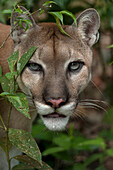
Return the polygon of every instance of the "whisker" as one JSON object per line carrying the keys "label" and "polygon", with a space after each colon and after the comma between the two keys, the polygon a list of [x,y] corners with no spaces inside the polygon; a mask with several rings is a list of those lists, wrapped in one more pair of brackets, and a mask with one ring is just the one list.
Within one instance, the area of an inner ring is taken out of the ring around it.
{"label": "whisker", "polygon": [[[78,117],[83,120],[85,120],[85,116],[86,117],[84,112],[83,112],[79,110],[77,108],[75,112],[72,116],[76,118]],[[79,112],[79,113],[78,114],[78,112]]]}
{"label": "whisker", "polygon": [[95,102],[102,103],[109,107],[108,103],[104,101],[92,99],[83,99],[85,100],[80,100],[80,102],[89,102],[87,101]]}
{"label": "whisker", "polygon": [[78,109],[75,110],[78,112],[83,116],[87,115],[86,114],[80,110]]}
{"label": "whisker", "polygon": [[91,83],[96,87],[100,94],[104,97],[103,93],[102,92],[99,88],[94,82],[95,81],[91,80]]}
{"label": "whisker", "polygon": [[100,110],[99,109],[99,108],[92,106],[83,106],[83,108],[90,109]]}
{"label": "whisker", "polygon": [[108,111],[105,109],[101,106],[100,106],[97,104],[92,103],[82,102],[83,103],[79,103],[79,105],[86,106],[94,106],[101,109],[102,110],[106,112]]}

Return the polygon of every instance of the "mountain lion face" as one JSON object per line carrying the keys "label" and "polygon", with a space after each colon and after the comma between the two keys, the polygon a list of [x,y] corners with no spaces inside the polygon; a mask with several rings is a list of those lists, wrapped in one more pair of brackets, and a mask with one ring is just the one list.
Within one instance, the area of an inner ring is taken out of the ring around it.
{"label": "mountain lion face", "polygon": [[[56,24],[52,23],[48,23],[36,25],[32,17],[25,14],[21,14],[21,17],[27,17],[32,22],[32,26],[25,32],[22,28],[18,26],[12,33],[12,38],[14,41],[15,46],[15,50],[19,50],[20,56],[27,51],[29,47],[34,46],[38,47],[36,51],[26,66],[23,72],[18,79],[19,87],[25,94],[31,98],[36,108],[38,114],[39,114],[47,128],[55,131],[64,129],[70,117],[76,110],[78,102],[78,96],[81,91],[85,88],[90,80],[91,76],[92,56],[91,46],[98,40],[98,31],[100,23],[98,13],[93,9],[88,9],[83,12],[77,19],[77,28],[74,24],[70,26],[64,26],[63,28],[71,37],[65,35],[60,32]],[[18,20],[17,19],[17,13],[13,11],[11,23],[12,27],[12,31],[15,26],[14,21]],[[22,11],[26,11],[26,8],[21,7]]]}

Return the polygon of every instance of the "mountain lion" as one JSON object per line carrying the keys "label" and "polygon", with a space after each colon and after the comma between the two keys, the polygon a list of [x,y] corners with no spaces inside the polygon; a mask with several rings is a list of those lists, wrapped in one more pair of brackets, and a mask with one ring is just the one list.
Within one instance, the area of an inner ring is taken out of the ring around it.
{"label": "mountain lion", "polygon": [[[91,78],[92,56],[92,47],[97,41],[99,37],[98,35],[98,31],[100,24],[100,19],[98,14],[95,9],[87,9],[81,13],[77,19],[77,27],[75,27],[75,24],[63,26],[63,30],[71,36],[69,36],[62,34],[55,23],[44,23],[37,25],[31,15],[27,13],[21,14],[21,17],[29,19],[33,23],[26,32],[18,25],[15,29],[15,21],[17,21],[17,14],[14,10],[12,13],[11,20],[11,27],[6,25],[0,24],[0,46],[6,38],[12,29],[11,36],[0,50],[0,64],[3,70],[3,74],[9,71],[7,59],[11,54],[15,50],[19,50],[19,54],[20,58],[32,45],[38,47],[36,51],[30,60],[27,64],[24,70],[18,79],[19,88],[25,93],[27,97],[30,104],[31,110],[30,114],[31,116],[31,120],[28,119],[21,114],[14,108],[13,109],[10,122],[10,127],[17,129],[21,129],[25,130],[29,132],[31,131],[32,122],[35,118],[38,112],[43,122],[48,129],[54,131],[59,131],[65,128],[71,115],[75,112],[78,102],[78,96],[81,91],[86,87],[89,82]],[[9,105],[2,100],[0,100],[0,113],[2,116],[5,123],[7,122],[7,114],[9,109]],[[4,169],[7,170],[7,162],[3,153],[0,150],[0,169]],[[12,151],[11,156],[15,155],[17,151]],[[0,137],[4,137],[4,133],[1,131]],[[23,11],[27,11],[24,7],[20,7]],[[36,111],[33,112],[32,109],[35,106]],[[12,166],[16,164],[15,162],[12,162]]]}

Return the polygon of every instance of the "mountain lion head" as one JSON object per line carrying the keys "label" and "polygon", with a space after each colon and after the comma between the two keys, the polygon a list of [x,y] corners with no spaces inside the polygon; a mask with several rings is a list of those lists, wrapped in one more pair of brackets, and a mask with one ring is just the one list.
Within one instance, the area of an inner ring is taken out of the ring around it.
{"label": "mountain lion head", "polygon": [[[44,23],[37,25],[32,17],[29,12],[20,15],[20,17],[25,18],[30,20],[32,24],[27,31],[24,30],[25,24],[23,23],[23,27],[19,26],[15,27],[15,21],[18,21],[18,14],[13,10],[11,22],[12,30],[11,36],[14,41],[15,50],[19,50],[20,57],[32,46],[38,47],[34,54],[27,64],[24,70],[18,79],[18,83],[20,88],[25,94],[31,98],[33,103],[35,106],[38,113],[42,119],[46,127],[51,130],[55,131],[64,129],[71,115],[75,112],[78,102],[78,97],[81,91],[86,87],[89,82],[91,78],[92,56],[92,45],[96,43],[98,39],[98,31],[100,23],[99,15],[95,9],[88,9],[83,12],[80,15],[77,19],[77,27],[75,27],[75,24],[63,26],[63,30],[71,36],[69,36],[62,34],[55,23]],[[27,11],[24,7],[20,7],[24,12]]]}

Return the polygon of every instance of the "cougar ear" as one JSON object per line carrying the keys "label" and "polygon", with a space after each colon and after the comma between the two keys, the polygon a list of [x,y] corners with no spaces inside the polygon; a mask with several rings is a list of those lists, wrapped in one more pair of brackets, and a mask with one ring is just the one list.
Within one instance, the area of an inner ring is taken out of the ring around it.
{"label": "cougar ear", "polygon": [[95,9],[91,8],[89,9],[88,9],[84,11],[78,16],[77,20],[77,24],[78,30],[80,33],[84,41],[86,41],[86,42],[90,47],[98,41],[99,37],[98,28],[99,30],[100,24],[100,18],[98,13]]}
{"label": "cougar ear", "polygon": [[27,9],[22,6],[19,6],[19,7],[22,11],[22,13],[19,13],[15,8],[13,11],[11,17],[11,36],[14,41],[14,43],[18,44],[19,42],[20,44],[22,35],[26,35],[27,33],[26,29],[25,31],[26,27],[26,23],[23,21],[22,21],[20,26],[19,20],[20,22],[20,18],[27,20],[28,20],[30,21],[28,25],[28,30],[34,27],[37,27],[37,25],[31,15]]}

